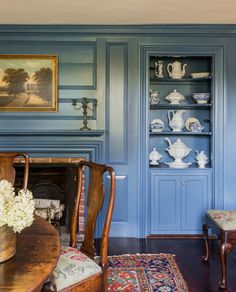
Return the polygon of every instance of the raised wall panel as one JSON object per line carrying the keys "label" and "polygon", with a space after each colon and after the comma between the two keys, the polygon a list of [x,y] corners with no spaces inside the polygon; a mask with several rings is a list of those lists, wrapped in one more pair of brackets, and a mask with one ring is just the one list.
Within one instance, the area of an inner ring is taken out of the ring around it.
{"label": "raised wall panel", "polygon": [[108,135],[108,139],[107,143],[108,147],[107,158],[108,163],[117,164],[125,164],[127,161],[127,93],[127,44],[123,43],[107,43],[107,72],[106,76],[107,90],[106,94],[107,98],[107,107],[108,115],[107,119]]}
{"label": "raised wall panel", "polygon": [[127,176],[121,175],[116,174],[116,193],[115,202],[112,219],[112,223],[118,223],[127,222],[127,211],[128,213],[127,206],[127,180],[128,180]]}
{"label": "raised wall panel", "polygon": [[[14,128],[23,129],[56,129],[60,128],[69,129],[80,129],[82,126],[83,110],[76,110],[72,105],[72,99],[81,99],[82,97],[93,98],[97,98],[95,90],[97,87],[97,43],[93,41],[69,41],[47,40],[41,41],[33,40],[30,42],[21,40],[17,40],[10,42],[0,41],[0,54],[24,54],[57,55],[58,59],[58,112],[54,113],[36,112],[33,113],[29,112],[0,112],[0,129],[8,128],[13,130]],[[96,123],[97,117],[90,102],[89,106],[92,110],[88,109],[88,120],[94,120],[87,125],[91,128],[96,129]],[[103,120],[102,114],[104,110],[100,105],[100,115],[98,119]],[[82,104],[78,103],[78,106]]]}

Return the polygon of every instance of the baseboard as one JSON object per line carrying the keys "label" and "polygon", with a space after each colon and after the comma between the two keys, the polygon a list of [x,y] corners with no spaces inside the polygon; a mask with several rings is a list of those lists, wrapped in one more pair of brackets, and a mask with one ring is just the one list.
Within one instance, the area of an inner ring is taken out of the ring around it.
{"label": "baseboard", "polygon": [[[146,237],[149,239],[202,239],[204,238],[203,234],[151,234]],[[214,235],[209,235],[209,239],[216,239],[216,236]]]}

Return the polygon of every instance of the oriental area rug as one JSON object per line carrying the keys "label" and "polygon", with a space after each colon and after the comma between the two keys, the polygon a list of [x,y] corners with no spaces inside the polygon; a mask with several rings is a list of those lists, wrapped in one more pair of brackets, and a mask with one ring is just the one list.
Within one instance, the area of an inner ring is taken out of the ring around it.
{"label": "oriental area rug", "polygon": [[188,287],[182,276],[176,263],[173,255],[167,254],[132,254],[134,255],[129,255],[109,256],[109,266],[108,279],[109,287],[108,291],[144,292],[188,292]]}

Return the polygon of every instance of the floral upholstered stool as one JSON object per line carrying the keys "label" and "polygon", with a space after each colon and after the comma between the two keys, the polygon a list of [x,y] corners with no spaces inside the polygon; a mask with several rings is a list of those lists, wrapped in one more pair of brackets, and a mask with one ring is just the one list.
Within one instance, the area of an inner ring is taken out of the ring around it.
{"label": "floral upholstered stool", "polygon": [[220,256],[221,268],[221,272],[222,278],[219,284],[220,288],[225,289],[227,288],[227,262],[226,253],[232,250],[234,244],[236,244],[236,210],[208,210],[206,214],[206,221],[203,225],[203,230],[205,242],[206,251],[206,255],[202,257],[203,261],[206,262],[209,260],[209,243],[208,228],[210,227],[217,237],[219,241]]}

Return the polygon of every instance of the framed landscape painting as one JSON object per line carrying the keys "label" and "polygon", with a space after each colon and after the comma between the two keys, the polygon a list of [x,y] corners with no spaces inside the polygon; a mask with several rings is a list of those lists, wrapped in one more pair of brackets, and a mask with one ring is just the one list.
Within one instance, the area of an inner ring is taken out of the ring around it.
{"label": "framed landscape painting", "polygon": [[54,55],[0,55],[0,111],[18,111],[39,112],[46,111],[53,112],[57,111],[58,105],[58,94],[57,90],[58,74],[58,58]]}

